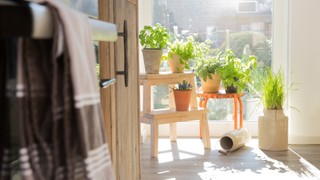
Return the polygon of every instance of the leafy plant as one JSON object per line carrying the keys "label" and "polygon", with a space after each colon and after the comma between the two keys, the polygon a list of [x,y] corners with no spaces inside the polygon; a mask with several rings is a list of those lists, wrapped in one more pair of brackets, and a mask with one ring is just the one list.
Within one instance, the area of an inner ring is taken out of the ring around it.
{"label": "leafy plant", "polygon": [[[178,88],[174,87],[173,88],[169,86],[172,90],[185,91],[192,91],[194,93],[200,98],[201,98],[204,102],[205,98],[203,98],[196,93],[196,92],[192,90],[193,86],[189,83],[188,82],[187,80],[183,80],[183,82],[182,83],[178,82]],[[193,69],[191,74],[187,77],[187,79],[194,73],[194,69]],[[170,92],[171,94],[171,91]]]}
{"label": "leafy plant", "polygon": [[146,49],[150,48],[153,49],[161,49],[165,47],[167,45],[169,37],[168,33],[165,30],[158,22],[155,26],[156,27],[146,26],[145,25],[144,30],[141,30],[139,35],[140,43]]}
{"label": "leafy plant", "polygon": [[[286,98],[294,83],[292,83],[289,87],[285,85],[285,80],[282,68],[281,66],[277,73],[272,73],[271,68],[267,68],[266,72],[266,76],[263,82],[262,86],[263,90],[263,94],[261,98],[262,103],[265,109],[283,109],[284,103]],[[292,108],[298,111],[300,111],[294,107],[289,107]]]}
{"label": "leafy plant", "polygon": [[[238,86],[238,93],[241,93],[243,89],[244,90],[246,89],[245,85],[252,82],[251,75],[250,77],[251,69],[250,67],[253,65],[255,69],[257,65],[256,62],[257,58],[253,56],[251,56],[247,62],[241,62],[241,60],[237,58],[236,57],[232,50],[230,50],[226,52],[225,59],[225,64],[223,64],[220,69],[219,67],[218,73],[221,75],[221,79],[224,85],[224,88],[227,89],[227,87],[233,85],[234,87]],[[237,81],[234,80],[237,79]]]}
{"label": "leafy plant", "polygon": [[[209,44],[211,44],[212,43],[208,40],[207,40],[203,43],[195,42],[195,40],[193,36],[189,36],[188,38],[187,36],[187,41],[176,39],[173,43],[169,45],[168,49],[169,49],[168,55],[168,59],[171,59],[172,57],[172,53],[174,53],[180,56],[180,58],[179,60],[181,65],[184,65],[182,69],[181,70],[186,69],[190,69],[189,62],[190,59],[200,58],[204,56],[204,55],[210,48]],[[180,70],[178,67],[177,69]]]}
{"label": "leafy plant", "polygon": [[217,73],[219,69],[224,63],[225,62],[221,60],[218,53],[218,55],[214,57],[212,57],[210,56],[202,58],[198,58],[196,61],[196,63],[195,67],[197,70],[197,75],[201,77],[205,82],[207,81],[207,77],[210,77],[208,78],[212,79],[212,75],[210,74],[213,74]]}

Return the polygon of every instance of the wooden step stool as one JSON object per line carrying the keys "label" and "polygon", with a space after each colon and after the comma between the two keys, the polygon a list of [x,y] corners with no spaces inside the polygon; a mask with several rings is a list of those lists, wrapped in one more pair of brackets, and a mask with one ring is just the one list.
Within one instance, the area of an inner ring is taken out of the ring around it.
{"label": "wooden step stool", "polygon": [[171,141],[176,141],[177,137],[176,132],[176,123],[179,122],[191,121],[196,120],[200,120],[202,128],[202,134],[204,147],[211,149],[210,136],[207,115],[209,109],[202,108],[198,108],[196,93],[192,93],[190,104],[190,111],[175,111],[175,104],[173,95],[173,91],[169,87],[169,109],[161,110],[151,110],[151,86],[158,85],[168,85],[173,88],[179,82],[186,80],[192,85],[193,89],[196,89],[195,78],[195,74],[187,73],[161,73],[159,74],[140,74],[140,83],[143,87],[143,114],[141,117],[141,123],[151,124],[151,146],[150,151],[152,157],[158,157],[158,126],[161,124],[170,124],[170,137]]}

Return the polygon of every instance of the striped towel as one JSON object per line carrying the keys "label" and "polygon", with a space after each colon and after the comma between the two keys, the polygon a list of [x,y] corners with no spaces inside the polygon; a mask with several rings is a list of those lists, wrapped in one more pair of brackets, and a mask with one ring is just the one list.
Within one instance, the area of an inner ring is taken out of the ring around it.
{"label": "striped towel", "polygon": [[29,38],[20,38],[18,47],[17,92],[19,113],[20,155],[20,165],[22,177],[27,180],[74,179],[86,179],[109,180],[114,179],[114,174],[105,136],[100,100],[100,95],[97,88],[97,81],[95,73],[95,56],[90,26],[87,15],[73,10],[54,0],[47,0],[40,2],[51,10],[53,19],[54,35],[51,40],[37,40]]}

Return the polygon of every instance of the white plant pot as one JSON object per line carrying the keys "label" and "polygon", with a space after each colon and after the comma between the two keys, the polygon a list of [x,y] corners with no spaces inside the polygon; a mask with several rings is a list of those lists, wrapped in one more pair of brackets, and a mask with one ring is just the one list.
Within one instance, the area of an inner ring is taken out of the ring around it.
{"label": "white plant pot", "polygon": [[288,148],[288,118],[283,112],[283,110],[274,110],[264,109],[264,114],[263,116],[259,116],[258,121],[258,130],[259,148],[265,150],[276,151],[287,150]]}
{"label": "white plant pot", "polygon": [[226,151],[234,151],[242,147],[251,140],[251,135],[249,131],[245,128],[239,128],[239,129],[223,134],[220,140],[220,147]]}
{"label": "white plant pot", "polygon": [[143,56],[144,58],[144,62],[146,74],[159,74],[161,61],[163,50],[151,49],[142,49]]}

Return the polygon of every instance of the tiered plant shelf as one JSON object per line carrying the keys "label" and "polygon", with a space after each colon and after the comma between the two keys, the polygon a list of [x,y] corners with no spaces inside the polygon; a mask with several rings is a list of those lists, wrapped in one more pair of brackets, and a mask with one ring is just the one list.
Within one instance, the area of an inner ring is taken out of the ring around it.
{"label": "tiered plant shelf", "polygon": [[[208,125],[207,114],[210,110],[203,108],[199,108],[197,102],[196,93],[192,93],[189,111],[175,111],[175,104],[173,94],[170,87],[174,87],[178,82],[182,82],[184,80],[188,80],[192,86],[195,92],[196,88],[195,79],[195,74],[187,73],[162,73],[158,74],[140,74],[140,83],[143,87],[143,111],[141,117],[141,123],[151,124],[151,157],[158,157],[158,124],[170,124],[170,137],[171,141],[176,141],[177,137],[176,130],[176,123],[179,122],[191,121],[196,120],[200,120],[202,128],[202,134],[204,146],[206,148],[211,148],[209,128]],[[151,104],[152,100],[151,93],[151,87],[156,85],[169,85],[169,109],[161,110],[155,110],[151,109]]]}

